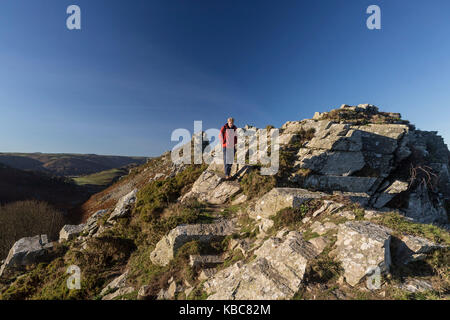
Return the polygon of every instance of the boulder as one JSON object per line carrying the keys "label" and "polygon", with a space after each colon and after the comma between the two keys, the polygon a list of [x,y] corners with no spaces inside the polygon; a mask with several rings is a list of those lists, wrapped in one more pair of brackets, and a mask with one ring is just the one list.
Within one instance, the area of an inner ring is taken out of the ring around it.
{"label": "boulder", "polygon": [[299,289],[302,282],[308,261],[309,261],[317,256],[317,252],[312,244],[303,240],[300,233],[294,231],[284,235],[280,238],[274,237],[267,239],[260,248],[255,251],[256,259],[247,264],[238,262],[231,266],[218,272],[211,278],[204,283],[204,288],[209,295],[208,300],[263,300],[288,299],[292,298]]}
{"label": "boulder", "polygon": [[400,239],[400,243],[396,246],[395,253],[396,262],[401,264],[405,264],[416,261],[425,259],[427,254],[437,249],[445,247],[429,240],[421,237],[409,235],[405,235]]}
{"label": "boulder", "polygon": [[79,225],[65,225],[61,230],[59,234],[59,241],[66,241],[71,240],[75,238],[80,234],[82,233],[85,227],[84,223]]}
{"label": "boulder", "polygon": [[198,241],[206,243],[213,241],[224,239],[226,236],[231,235],[235,232],[235,228],[234,221],[228,220],[221,220],[210,224],[201,224],[181,225],[173,229],[157,243],[155,248],[150,255],[150,258],[153,263],[159,265],[167,265],[174,257],[178,249],[184,244],[191,241]]}
{"label": "boulder", "polygon": [[197,180],[194,184],[190,192],[184,195],[181,199],[182,202],[190,198],[195,198],[200,201],[205,202],[212,204],[223,204],[230,198],[241,190],[240,184],[236,181],[226,181],[214,171],[205,170]]}
{"label": "boulder", "polygon": [[135,189],[120,199],[117,204],[114,210],[111,214],[108,220],[108,221],[112,221],[125,216],[130,212],[131,208],[131,207],[135,202],[136,201],[137,189]]}
{"label": "boulder", "polygon": [[336,248],[333,253],[338,261],[340,261],[344,270],[344,276],[347,283],[354,287],[364,276],[372,273],[376,268],[380,268],[380,273],[388,273],[391,263],[390,246],[392,230],[367,221],[349,221],[339,226],[337,237]]}
{"label": "boulder", "polygon": [[111,293],[117,290],[118,289],[126,287],[126,282],[128,274],[128,271],[126,271],[126,272],[119,276],[113,280],[107,285],[103,288],[100,294],[102,296],[106,295],[107,293]]}
{"label": "boulder", "polygon": [[274,188],[269,192],[262,196],[257,202],[254,209],[249,212],[250,217],[258,220],[263,218],[264,219],[270,218],[270,217],[275,215],[279,210],[290,207],[296,208],[306,201],[323,197],[325,194],[318,192],[312,192],[304,189],[294,188]]}
{"label": "boulder", "polygon": [[51,249],[53,248],[54,244],[48,241],[47,235],[36,235],[38,236],[21,238],[20,240],[16,241],[10,250],[8,255],[0,269],[0,276],[4,275],[8,271],[19,270],[26,266],[46,261],[50,257],[51,253]]}

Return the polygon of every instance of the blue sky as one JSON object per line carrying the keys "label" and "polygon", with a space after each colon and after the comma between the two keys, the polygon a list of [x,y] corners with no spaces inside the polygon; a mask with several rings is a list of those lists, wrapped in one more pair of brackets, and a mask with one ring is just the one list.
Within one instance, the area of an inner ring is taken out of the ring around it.
{"label": "blue sky", "polygon": [[[373,103],[384,111],[399,112],[420,129],[437,131],[450,142],[450,0],[421,1],[417,0],[330,0],[285,0],[281,1],[251,0],[116,0],[37,0],[29,1],[17,0],[0,2],[0,152],[63,152],[153,156],[170,149],[176,143],[170,141],[171,132],[178,127],[193,130],[193,120],[203,120],[204,129],[220,127],[230,115],[236,118],[238,127],[251,124],[261,127],[271,124],[280,127],[285,121],[311,118],[315,111],[326,111],[344,104]],[[66,28],[66,8],[73,3],[82,9],[82,31],[71,31]],[[368,30],[366,26],[366,8],[373,3],[381,6],[382,30]]]}

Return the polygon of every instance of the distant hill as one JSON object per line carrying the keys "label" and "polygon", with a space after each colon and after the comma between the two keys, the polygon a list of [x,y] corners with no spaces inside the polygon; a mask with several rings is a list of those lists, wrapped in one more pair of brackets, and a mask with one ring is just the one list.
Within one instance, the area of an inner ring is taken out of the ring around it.
{"label": "distant hill", "polygon": [[36,172],[24,171],[6,166],[0,163],[0,204],[4,204],[16,201],[25,200],[36,200],[48,202],[60,209],[71,209],[87,199],[90,194],[86,189],[76,185],[70,179],[59,177],[51,176],[43,172]]}
{"label": "distant hill", "polygon": [[0,162],[10,167],[22,170],[31,171],[40,171],[58,176],[76,176],[87,175],[116,168],[131,166],[136,165],[140,165],[146,162],[147,158],[143,157],[109,156],[90,154],[56,154],[34,153],[0,153]]}

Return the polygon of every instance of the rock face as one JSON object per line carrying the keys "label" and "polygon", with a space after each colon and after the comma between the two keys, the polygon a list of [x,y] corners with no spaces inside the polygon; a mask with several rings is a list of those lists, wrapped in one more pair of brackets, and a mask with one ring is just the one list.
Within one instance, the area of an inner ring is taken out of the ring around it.
{"label": "rock face", "polygon": [[136,199],[137,189],[135,189],[120,199],[117,204],[114,210],[111,214],[108,220],[108,221],[112,221],[118,218],[119,218],[123,217],[128,214],[130,210]]}
{"label": "rock face", "polygon": [[107,214],[108,210],[99,210],[89,217],[84,226],[83,232],[85,232],[88,236],[92,236],[97,232],[99,228],[98,224],[98,220]]}
{"label": "rock face", "polygon": [[386,228],[367,221],[350,221],[340,225],[339,226],[335,251],[336,259],[341,262],[344,271],[344,275],[346,282],[353,286],[355,285],[365,276],[372,273],[376,268],[380,268],[380,273],[388,273],[391,263],[390,244],[392,231]]}
{"label": "rock face", "polygon": [[173,229],[159,241],[149,257],[154,264],[166,266],[174,257],[178,249],[184,244],[191,241],[198,241],[206,243],[217,240],[221,240],[227,236],[233,234],[235,230],[234,221],[227,220],[223,220],[209,224],[202,224],[182,225]]}
{"label": "rock face", "polygon": [[380,208],[386,205],[394,196],[399,194],[402,192],[406,191],[408,188],[408,183],[397,180],[391,184],[388,188],[380,193],[376,198],[373,205],[374,208]]}
{"label": "rock face", "polygon": [[23,238],[15,242],[10,250],[8,255],[0,269],[0,276],[2,276],[7,270],[12,269],[20,269],[25,266],[41,262],[46,260],[49,256],[50,251],[53,247],[53,243],[49,243],[48,240],[47,235],[38,235],[36,236]]}
{"label": "rock face", "polygon": [[447,223],[447,213],[441,200],[436,198],[434,201],[430,198],[430,192],[426,186],[420,185],[410,194],[408,202],[408,206],[405,212],[406,215],[416,221],[423,223]]}
{"label": "rock face", "polygon": [[205,170],[197,180],[194,184],[190,192],[182,197],[181,201],[191,198],[195,198],[202,202],[206,202],[212,204],[223,204],[230,198],[241,190],[239,183],[236,181],[224,181],[216,172]]}
{"label": "rock face", "polygon": [[230,267],[220,271],[204,283],[204,288],[209,295],[208,300],[216,300],[221,299],[225,300],[286,299],[292,298],[299,289],[305,272],[308,261],[316,257],[317,253],[313,245],[303,240],[300,232],[290,232],[284,236],[270,238],[264,242],[262,246],[255,251],[256,259],[247,264],[239,262]]}
{"label": "rock face", "polygon": [[[407,200],[400,209],[408,216],[419,222],[430,223],[448,223],[443,204],[445,199],[450,200],[449,153],[443,139],[434,132],[426,132],[417,130],[406,121],[400,119],[400,114],[381,112],[374,105],[363,104],[356,106],[344,105],[339,109],[323,113],[316,113],[313,119],[287,123],[282,126],[282,140],[285,145],[295,142],[295,136],[301,131],[314,130],[314,137],[298,149],[293,169],[308,169],[311,173],[306,177],[291,178],[298,182],[300,188],[331,192],[362,193],[371,197],[364,204],[379,208],[383,207],[401,193]],[[399,178],[398,173],[405,166],[409,167],[420,158],[424,160],[423,165],[432,170],[431,176],[440,177],[433,188],[421,185],[410,190],[409,176]]]}
{"label": "rock face", "polygon": [[59,241],[66,241],[71,240],[75,238],[80,234],[82,233],[85,227],[84,223],[79,225],[66,225],[61,229],[59,237]]}

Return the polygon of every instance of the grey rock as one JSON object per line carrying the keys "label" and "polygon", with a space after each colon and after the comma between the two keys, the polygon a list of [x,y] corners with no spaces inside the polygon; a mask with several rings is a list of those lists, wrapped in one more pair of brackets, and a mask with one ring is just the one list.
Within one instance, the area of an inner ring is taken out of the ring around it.
{"label": "grey rock", "polygon": [[398,287],[403,290],[413,293],[431,291],[433,290],[433,287],[430,281],[419,279],[407,279],[406,281],[399,286]]}
{"label": "grey rock", "polygon": [[313,189],[327,191],[338,191],[358,193],[371,193],[377,187],[381,180],[375,177],[365,177],[343,176],[336,176],[328,175],[324,176],[314,175],[310,175],[305,179],[304,186],[309,189]]}
{"label": "grey rock", "polygon": [[336,224],[329,222],[322,223],[318,221],[315,221],[311,226],[311,231],[320,235],[323,235],[329,231],[337,228]]}
{"label": "grey rock", "polygon": [[296,208],[306,201],[319,198],[324,196],[324,194],[319,192],[312,192],[304,189],[294,188],[274,188],[269,192],[262,196],[257,202],[255,206],[254,210],[250,210],[249,215],[251,217],[258,220],[262,218],[268,218],[275,215],[279,210],[289,207]]}
{"label": "grey rock", "polygon": [[107,293],[111,293],[115,291],[120,288],[122,288],[126,286],[126,282],[128,274],[128,271],[126,271],[126,272],[119,276],[113,280],[107,285],[103,288],[100,294],[102,296],[106,295]]}
{"label": "grey rock", "polygon": [[256,259],[247,264],[240,262],[220,271],[210,279],[204,283],[204,288],[209,295],[208,300],[244,300],[291,299],[300,288],[308,261],[316,257],[317,253],[313,245],[303,240],[300,233],[296,232],[290,232],[282,238],[270,238],[264,242],[262,246],[255,251]]}
{"label": "grey rock", "polygon": [[130,213],[131,207],[135,202],[136,201],[137,189],[135,189],[120,199],[117,204],[114,210],[111,214],[108,220],[108,221],[112,221],[118,218],[120,218],[125,216]]}
{"label": "grey rock", "polygon": [[198,279],[201,281],[207,280],[211,278],[217,273],[217,269],[215,268],[204,268],[200,273]]}
{"label": "grey rock", "polygon": [[0,269],[0,276],[4,275],[7,271],[19,270],[26,266],[45,261],[49,258],[52,249],[54,244],[48,241],[47,235],[36,235],[38,236],[21,238],[20,240],[16,241],[10,250],[3,264]]}
{"label": "grey rock", "polygon": [[373,205],[374,208],[380,208],[384,206],[397,195],[402,192],[406,191],[410,185],[406,182],[396,180],[385,190],[377,197],[375,202]]}
{"label": "grey rock", "polygon": [[299,164],[300,168],[309,169],[324,175],[340,175],[347,176],[352,174],[357,171],[361,170],[365,165],[365,160],[362,152],[352,152],[332,151],[310,150],[305,155],[303,149],[300,152],[301,157]]}
{"label": "grey rock", "polygon": [[59,241],[66,241],[71,240],[75,238],[80,234],[82,233],[85,227],[84,223],[79,225],[65,225],[61,230],[59,234]]}
{"label": "grey rock", "polygon": [[89,217],[85,224],[83,231],[85,234],[86,232],[88,236],[92,236],[93,235],[97,232],[98,228],[98,220],[107,214],[108,210],[99,210]]}
{"label": "grey rock", "polygon": [[233,200],[231,204],[234,205],[238,205],[244,203],[246,200],[247,202],[247,195],[243,194],[241,194],[241,195],[237,197],[237,198]]}
{"label": "grey rock", "polygon": [[405,215],[415,221],[423,223],[447,223],[447,213],[444,207],[443,203],[437,203],[437,205],[434,204],[429,195],[428,189],[426,186],[420,185],[414,191],[410,193],[408,204],[408,208],[405,209]]}
{"label": "grey rock", "polygon": [[197,180],[194,184],[190,192],[184,195],[181,199],[182,202],[188,200],[186,199],[195,198],[200,201],[205,202],[212,204],[223,204],[230,198],[241,190],[240,185],[237,181],[224,181],[223,178],[213,171],[205,170]]}
{"label": "grey rock", "polygon": [[404,235],[401,239],[401,241],[397,247],[395,254],[397,262],[405,264],[416,261],[425,259],[427,254],[437,249],[445,247],[429,240],[421,237],[409,235]]}
{"label": "grey rock", "polygon": [[133,287],[122,287],[120,288],[114,292],[106,295],[101,299],[103,300],[115,300],[120,296],[129,294],[135,291]]}
{"label": "grey rock", "polygon": [[190,255],[190,266],[194,268],[205,267],[212,267],[219,264],[222,264],[224,261],[222,257],[218,255]]}
{"label": "grey rock", "polygon": [[344,270],[344,276],[346,280],[351,286],[355,286],[363,277],[372,272],[379,267],[381,273],[385,273],[389,272],[391,261],[390,248],[391,236],[392,230],[367,221],[349,221],[339,226],[336,245],[335,253],[337,261],[340,261]]}
{"label": "grey rock", "polygon": [[221,240],[227,236],[233,234],[235,231],[235,226],[233,221],[227,220],[223,220],[209,224],[202,224],[182,225],[173,229],[159,241],[149,257],[154,264],[161,265],[167,265],[174,257],[178,249],[184,244],[191,241],[198,241],[208,243],[217,240]]}

